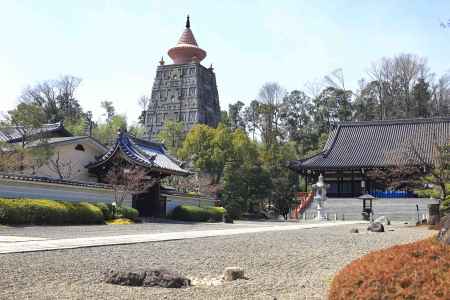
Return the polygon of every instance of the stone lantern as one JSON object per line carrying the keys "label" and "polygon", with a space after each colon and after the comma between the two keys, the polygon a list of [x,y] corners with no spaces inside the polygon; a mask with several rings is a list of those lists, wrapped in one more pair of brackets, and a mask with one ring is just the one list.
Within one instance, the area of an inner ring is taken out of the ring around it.
{"label": "stone lantern", "polygon": [[373,217],[373,205],[372,201],[376,198],[369,194],[365,194],[358,197],[359,200],[360,198],[363,202],[363,206],[362,213],[363,219],[368,221],[372,219]]}
{"label": "stone lantern", "polygon": [[313,199],[313,206],[315,205],[317,209],[317,214],[316,219],[318,220],[322,220],[326,219],[326,215],[324,205],[324,203],[327,199],[327,189],[328,185],[324,183],[322,173],[321,175],[320,173],[319,178],[317,183],[312,185],[315,195]]}

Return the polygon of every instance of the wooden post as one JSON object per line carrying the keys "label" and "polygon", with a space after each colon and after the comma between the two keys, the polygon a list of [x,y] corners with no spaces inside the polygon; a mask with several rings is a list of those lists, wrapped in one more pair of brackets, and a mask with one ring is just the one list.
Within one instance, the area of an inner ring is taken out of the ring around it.
{"label": "wooden post", "polygon": [[429,220],[427,220],[429,225],[435,225],[439,223],[440,222],[439,205],[440,204],[428,204],[427,206],[428,210]]}
{"label": "wooden post", "polygon": [[351,173],[351,189],[352,197],[356,196],[355,195],[354,184],[354,171],[352,168]]}
{"label": "wooden post", "polygon": [[305,191],[307,194],[308,190],[308,174],[306,173],[304,178],[305,180]]}

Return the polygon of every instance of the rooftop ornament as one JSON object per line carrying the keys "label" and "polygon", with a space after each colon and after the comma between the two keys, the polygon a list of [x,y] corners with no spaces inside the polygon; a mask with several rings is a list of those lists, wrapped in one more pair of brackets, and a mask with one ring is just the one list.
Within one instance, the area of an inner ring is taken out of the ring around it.
{"label": "rooftop ornament", "polygon": [[189,15],[187,17],[185,29],[180,38],[176,46],[168,50],[168,56],[172,59],[174,64],[186,64],[194,62],[199,63],[206,57],[206,51],[205,51],[199,47],[191,30]]}

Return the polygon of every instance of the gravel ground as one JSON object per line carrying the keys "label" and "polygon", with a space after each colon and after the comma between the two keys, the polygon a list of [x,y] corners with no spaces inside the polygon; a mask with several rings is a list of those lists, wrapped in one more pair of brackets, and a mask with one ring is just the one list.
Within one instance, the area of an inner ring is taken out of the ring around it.
{"label": "gravel ground", "polygon": [[[345,265],[354,259],[374,250],[427,237],[433,233],[427,229],[397,225],[389,226],[387,233],[367,233],[364,225],[356,226],[343,225],[330,228],[320,228],[280,232],[275,232],[175,241],[54,251],[0,255],[0,299],[275,299],[325,299],[327,290],[334,274]],[[102,283],[102,273],[108,269],[126,269],[143,267],[151,268],[162,267],[176,271],[192,279],[195,285],[189,288],[177,289],[130,287],[118,286]],[[218,279],[224,268],[230,266],[238,266],[243,267],[249,280],[240,280],[224,283]],[[362,233],[356,234],[349,233],[350,228],[358,227]]]}

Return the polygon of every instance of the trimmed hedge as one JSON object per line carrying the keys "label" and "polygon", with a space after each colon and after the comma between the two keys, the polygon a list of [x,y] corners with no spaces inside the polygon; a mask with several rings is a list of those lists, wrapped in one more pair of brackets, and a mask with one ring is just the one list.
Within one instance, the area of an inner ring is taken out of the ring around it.
{"label": "trimmed hedge", "polygon": [[219,222],[223,221],[223,217],[226,211],[225,208],[221,207],[207,207],[206,209],[208,213],[211,220]]}
{"label": "trimmed hedge", "polygon": [[175,208],[172,213],[171,216],[172,219],[184,221],[205,222],[212,220],[213,221],[222,221],[224,215],[227,211],[222,207],[208,207],[204,208],[196,206],[186,205],[180,205]]}
{"label": "trimmed hedge", "polygon": [[0,199],[0,224],[13,225],[23,225],[27,224],[44,225],[82,224],[104,224],[104,217],[101,209],[94,205],[86,202],[79,203],[40,199]]}
{"label": "trimmed hedge", "polygon": [[450,253],[449,248],[441,244],[434,237],[429,239],[372,252],[365,256],[352,262],[341,270],[334,278],[329,293],[329,300],[348,299],[447,299],[450,294]]}
{"label": "trimmed hedge", "polygon": [[119,217],[130,219],[134,221],[138,218],[139,214],[138,210],[136,210],[136,209],[124,206],[122,206],[117,209],[117,213]]}
{"label": "trimmed hedge", "polygon": [[99,208],[102,212],[104,219],[104,220],[108,220],[113,218],[112,210],[112,206],[105,203],[97,202],[99,203],[91,203],[95,206]]}

